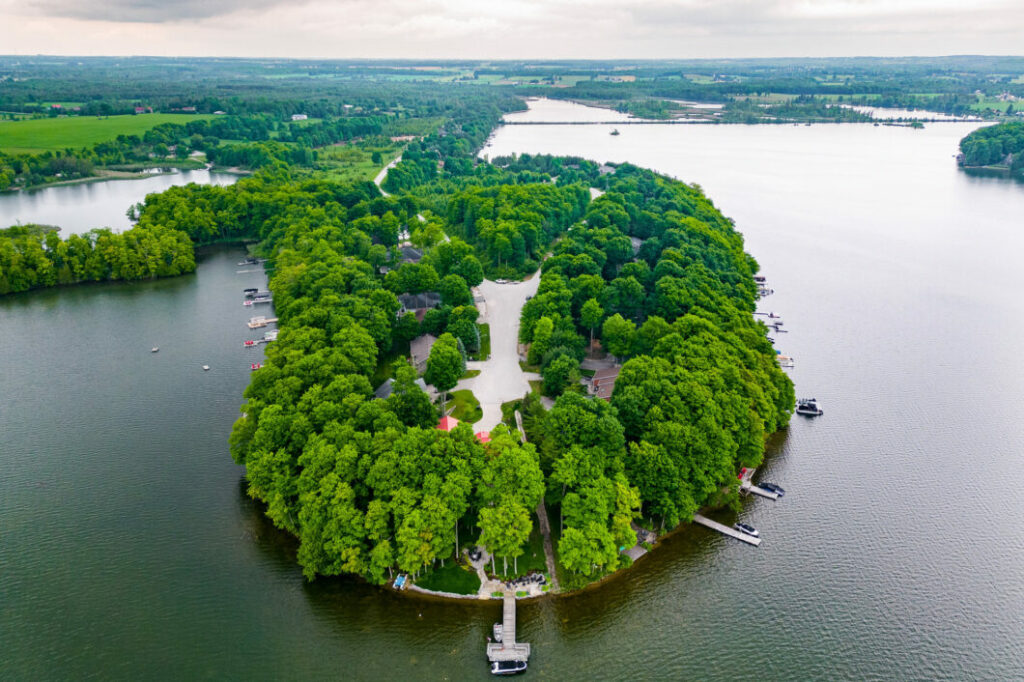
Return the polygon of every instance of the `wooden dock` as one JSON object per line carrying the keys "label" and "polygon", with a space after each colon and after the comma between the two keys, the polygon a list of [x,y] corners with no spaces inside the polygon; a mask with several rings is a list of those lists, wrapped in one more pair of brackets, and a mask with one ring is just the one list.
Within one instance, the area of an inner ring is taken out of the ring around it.
{"label": "wooden dock", "polygon": [[773,500],[777,500],[780,496],[778,494],[755,485],[748,483],[741,485],[741,491],[754,494]]}
{"label": "wooden dock", "polygon": [[752,536],[707,518],[699,514],[694,514],[694,522],[733,538],[755,546],[759,546],[761,542],[761,538]]}
{"label": "wooden dock", "polygon": [[[486,651],[489,661],[528,661],[531,651],[530,643],[516,643],[516,601],[514,596],[506,593],[503,600],[503,617],[500,630],[502,642],[488,642]],[[498,632],[496,627],[495,635]]]}

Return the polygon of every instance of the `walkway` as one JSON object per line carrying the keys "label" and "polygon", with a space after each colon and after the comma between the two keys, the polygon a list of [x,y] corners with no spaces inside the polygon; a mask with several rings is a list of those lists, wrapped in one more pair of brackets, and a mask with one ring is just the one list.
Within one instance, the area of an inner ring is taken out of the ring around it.
{"label": "walkway", "polygon": [[478,287],[486,302],[485,313],[480,320],[490,324],[491,354],[487,361],[468,363],[467,368],[481,370],[480,375],[460,381],[453,390],[471,390],[479,402],[483,413],[482,419],[475,424],[474,431],[489,431],[502,422],[501,404],[521,398],[531,390],[529,380],[537,376],[523,372],[519,364],[518,337],[520,314],[527,298],[535,294],[539,285],[539,272],[526,281],[501,284],[487,279]]}

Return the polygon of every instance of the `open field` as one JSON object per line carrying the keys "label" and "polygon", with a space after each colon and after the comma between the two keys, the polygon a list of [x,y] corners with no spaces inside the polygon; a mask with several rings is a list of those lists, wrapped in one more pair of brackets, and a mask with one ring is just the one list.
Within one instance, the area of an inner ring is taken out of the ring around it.
{"label": "open field", "polygon": [[116,138],[119,134],[140,135],[159,124],[168,123],[186,123],[192,120],[213,118],[213,116],[185,114],[144,114],[113,116],[100,118],[87,116],[37,119],[17,121],[0,121],[0,151],[8,153],[35,153],[89,147],[97,143]]}

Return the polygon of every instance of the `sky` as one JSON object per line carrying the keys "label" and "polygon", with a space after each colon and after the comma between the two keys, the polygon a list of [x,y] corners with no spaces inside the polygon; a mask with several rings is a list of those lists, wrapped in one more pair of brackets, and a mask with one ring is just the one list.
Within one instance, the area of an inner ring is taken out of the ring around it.
{"label": "sky", "polygon": [[674,58],[949,55],[953,54],[1024,55],[1024,0],[0,0],[0,54],[145,55],[329,58],[487,59],[618,58]]}

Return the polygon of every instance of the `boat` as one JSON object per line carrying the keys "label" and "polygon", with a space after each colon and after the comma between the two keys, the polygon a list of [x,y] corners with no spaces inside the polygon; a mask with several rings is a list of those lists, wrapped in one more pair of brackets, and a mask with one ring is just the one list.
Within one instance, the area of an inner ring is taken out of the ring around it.
{"label": "boat", "polygon": [[759,537],[759,531],[755,528],[746,523],[738,522],[734,524],[733,528],[753,537]]}
{"label": "boat", "polygon": [[494,661],[491,665],[491,675],[514,675],[523,672],[527,669],[527,661]]}
{"label": "boat", "polygon": [[153,347],[151,350],[152,353],[155,353],[159,351],[159,347]]}
{"label": "boat", "polygon": [[783,355],[777,355],[778,362],[780,367],[785,369],[794,368],[795,364],[793,358]]}
{"label": "boat", "polygon": [[617,129],[613,129],[609,135],[616,136],[620,135],[620,133]]}
{"label": "boat", "polygon": [[262,364],[260,363],[252,363],[250,368],[252,372],[262,368]]}
{"label": "boat", "polygon": [[766,482],[758,483],[758,487],[759,487],[770,492],[776,493],[779,497],[783,497],[786,491],[781,487],[775,484]]}
{"label": "boat", "polygon": [[503,629],[503,623],[494,623],[492,630],[494,642],[502,643]]}
{"label": "boat", "polygon": [[758,285],[762,285],[766,283],[766,276],[762,275],[755,275],[754,274],[753,279]]}
{"label": "boat", "polygon": [[247,307],[251,307],[253,305],[253,301],[251,300],[245,300],[244,302],[243,300],[243,305]]}
{"label": "boat", "polygon": [[254,347],[257,345],[257,341],[253,340],[246,340],[243,342],[245,347]]}
{"label": "boat", "polygon": [[796,413],[807,416],[820,416],[824,413],[818,406],[815,398],[805,398],[797,400]]}
{"label": "boat", "polygon": [[243,289],[243,294],[254,294],[258,292],[260,290],[257,288],[247,288]]}
{"label": "boat", "polygon": [[208,365],[202,365],[202,369],[205,371],[209,371],[210,370],[210,366]]}
{"label": "boat", "polygon": [[264,333],[264,341],[273,341],[277,340],[278,330],[270,330]]}
{"label": "boat", "polygon": [[407,574],[401,574],[395,579],[394,583],[394,587],[396,590],[400,590],[404,589],[407,579]]}

